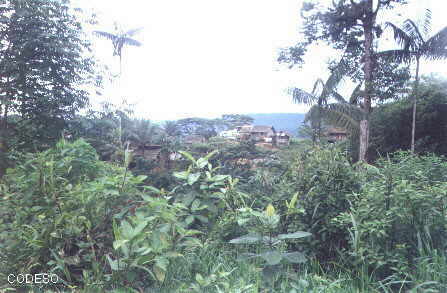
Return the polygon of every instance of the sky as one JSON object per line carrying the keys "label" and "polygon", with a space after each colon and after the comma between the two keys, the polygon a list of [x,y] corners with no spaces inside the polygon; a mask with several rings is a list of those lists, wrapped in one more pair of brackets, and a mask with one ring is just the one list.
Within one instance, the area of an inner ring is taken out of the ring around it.
{"label": "sky", "polygon": [[[296,44],[300,39],[300,10],[303,0],[128,0],[124,2],[116,0],[75,0],[74,4],[85,10],[94,10],[98,16],[99,23],[94,29],[113,32],[113,21],[119,22],[125,29],[144,28],[133,37],[144,44],[140,47],[127,47],[123,49],[122,76],[119,82],[107,85],[103,96],[94,98],[94,103],[106,99],[118,104],[123,96],[133,104],[137,116],[153,120],[171,120],[197,116],[210,118],[232,113],[302,113],[307,111],[307,107],[293,103],[286,90],[291,87],[299,87],[310,91],[316,79],[327,77],[326,62],[337,55],[332,49],[322,46],[314,47],[306,57],[306,64],[301,68],[290,69],[277,63],[278,49]],[[444,20],[446,0],[413,0],[401,13],[401,19],[417,17],[424,8],[431,8],[433,12],[433,31],[437,31],[447,24]],[[113,49],[110,41],[93,38],[95,54],[103,62],[109,65],[114,73],[119,73],[118,59],[112,56]],[[446,75],[445,61],[436,64],[422,63],[421,73],[437,72]],[[320,0],[329,4],[332,0]]]}

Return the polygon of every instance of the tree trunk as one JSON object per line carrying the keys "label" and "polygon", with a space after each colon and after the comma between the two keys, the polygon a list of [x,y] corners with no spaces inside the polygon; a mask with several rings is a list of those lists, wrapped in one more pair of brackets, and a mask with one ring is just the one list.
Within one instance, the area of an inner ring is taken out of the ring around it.
{"label": "tree trunk", "polygon": [[365,89],[363,105],[364,116],[360,123],[360,135],[359,160],[362,161],[367,162],[369,141],[369,115],[371,111],[371,103],[373,95],[373,62],[372,58],[373,50],[373,28],[375,21],[376,14],[374,13],[372,0],[368,0],[365,8],[366,14],[363,20],[363,26],[365,38],[365,43],[364,66],[363,68],[365,77]]}
{"label": "tree trunk", "polygon": [[421,58],[417,57],[416,62],[416,73],[414,89],[413,94],[413,99],[412,120],[412,124],[411,145],[411,152],[415,154],[415,138],[416,118],[416,111],[418,95],[419,75],[420,59]]}
{"label": "tree trunk", "polygon": [[365,119],[360,121],[360,143],[359,156],[359,160],[364,161],[366,161],[367,155],[367,151],[369,136],[369,125],[368,120]]}

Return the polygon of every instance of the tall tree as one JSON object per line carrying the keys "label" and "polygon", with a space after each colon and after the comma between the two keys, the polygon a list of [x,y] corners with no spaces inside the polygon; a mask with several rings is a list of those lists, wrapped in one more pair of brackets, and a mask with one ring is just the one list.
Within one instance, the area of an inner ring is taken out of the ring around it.
{"label": "tall tree", "polygon": [[70,7],[69,1],[31,0],[5,0],[0,7],[1,18],[0,26],[0,133],[4,133],[8,130],[10,141],[13,137],[18,145],[31,149],[43,144],[50,144],[54,139],[58,138],[67,121],[73,117],[77,111],[88,104],[88,88],[96,84],[95,61],[88,53],[90,46],[82,30],[83,26],[76,14]]}
{"label": "tall tree", "polygon": [[[367,161],[367,150],[369,142],[369,124],[368,122],[372,107],[372,101],[376,94],[376,90],[374,86],[374,73],[376,66],[376,62],[374,56],[374,39],[381,35],[382,30],[377,21],[378,12],[382,9],[392,7],[392,3],[404,3],[404,0],[364,0],[360,1],[356,0],[334,0],[330,8],[326,12],[322,13],[317,4],[310,2],[304,2],[302,12],[304,20],[304,32],[306,39],[304,43],[305,46],[316,41],[325,41],[330,45],[336,49],[343,50],[345,57],[355,57],[361,55],[361,59],[364,85],[362,106],[363,116],[360,123],[360,143],[359,160]],[[300,50],[299,53],[305,52],[305,50]],[[358,74],[354,72],[350,74]]]}
{"label": "tall tree", "polygon": [[240,126],[248,124],[252,124],[254,120],[252,117],[246,115],[240,114],[224,114],[223,116],[222,114],[222,119],[223,123],[227,126],[228,129],[232,129],[238,126]]}
{"label": "tall tree", "polygon": [[415,152],[415,137],[417,100],[419,95],[418,91],[419,85],[420,62],[421,58],[436,60],[447,58],[447,26],[432,36],[430,38],[429,36],[431,32],[431,11],[426,8],[425,18],[422,26],[418,26],[414,21],[409,19],[405,20],[404,25],[400,27],[388,21],[387,26],[393,30],[395,40],[403,48],[381,52],[378,55],[385,57],[393,61],[409,63],[416,62],[416,66],[415,79],[412,96],[413,96],[412,119],[411,138],[411,151]]}

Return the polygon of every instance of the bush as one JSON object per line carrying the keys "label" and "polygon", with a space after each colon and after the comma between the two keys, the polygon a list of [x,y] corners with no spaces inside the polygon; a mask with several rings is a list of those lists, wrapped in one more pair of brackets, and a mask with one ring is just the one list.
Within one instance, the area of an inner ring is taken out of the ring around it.
{"label": "bush", "polygon": [[[283,207],[283,213],[288,214],[284,227],[284,232],[290,232],[298,230],[307,231],[314,235],[306,248],[321,262],[326,262],[336,260],[339,250],[348,247],[347,236],[347,230],[334,224],[332,220],[340,214],[349,210],[348,196],[352,193],[360,190],[360,178],[358,173],[349,162],[347,156],[340,150],[333,146],[322,148],[317,148],[301,154],[291,163],[289,171],[283,176],[283,180],[277,186],[277,196],[275,205]],[[295,193],[295,201],[291,199]]]}
{"label": "bush", "polygon": [[9,273],[30,273],[53,272],[65,280],[65,284],[78,285],[82,283],[87,284],[92,280],[104,280],[103,275],[107,272],[105,256],[111,251],[113,238],[112,229],[112,218],[126,213],[131,206],[131,202],[139,193],[137,186],[144,178],[125,174],[125,170],[99,161],[94,149],[81,139],[71,143],[62,140],[53,149],[40,153],[27,155],[25,160],[14,169],[9,169],[4,179],[0,207],[0,246],[4,265],[0,266],[0,278],[4,280]]}
{"label": "bush", "polygon": [[422,156],[415,156],[406,152],[399,152],[386,159],[380,159],[377,163],[377,167],[370,167],[365,177],[365,182],[361,190],[348,196],[351,205],[350,209],[337,217],[337,225],[340,229],[349,228],[351,232],[350,242],[351,246],[350,255],[355,264],[366,264],[370,270],[376,270],[380,277],[388,276],[394,273],[404,278],[409,278],[416,265],[416,257],[425,255],[425,251],[432,250],[444,251],[446,247],[445,242],[447,235],[446,227],[447,197],[447,163],[443,158],[432,155]]}

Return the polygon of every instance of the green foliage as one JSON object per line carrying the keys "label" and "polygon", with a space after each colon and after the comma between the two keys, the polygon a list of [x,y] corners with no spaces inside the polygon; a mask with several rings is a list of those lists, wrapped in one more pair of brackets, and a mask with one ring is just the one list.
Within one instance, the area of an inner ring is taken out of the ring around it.
{"label": "green foliage", "polygon": [[175,202],[181,203],[188,208],[189,215],[185,220],[186,225],[193,227],[198,225],[211,227],[215,221],[215,219],[219,214],[219,209],[224,207],[225,202],[222,199],[227,190],[226,187],[231,178],[229,175],[224,175],[216,174],[218,167],[213,168],[209,160],[218,151],[214,151],[203,157],[196,159],[188,152],[180,152],[184,158],[188,160],[190,164],[186,171],[176,172],[173,175],[182,183],[175,190]]}
{"label": "green foliage", "polygon": [[112,273],[110,277],[113,282],[118,286],[127,283],[132,287],[148,285],[141,281],[149,277],[158,282],[164,282],[169,264],[182,256],[181,252],[186,249],[190,249],[201,244],[193,236],[200,232],[186,229],[186,225],[180,219],[185,213],[185,207],[179,204],[172,205],[168,203],[169,198],[156,198],[143,195],[143,201],[138,203],[138,207],[132,215],[120,221],[119,225],[115,223],[113,227],[114,237],[113,247],[115,251],[114,258],[107,257]]}
{"label": "green foliage", "polygon": [[[419,86],[420,97],[418,99],[418,108],[416,119],[416,150],[421,153],[431,152],[441,155],[447,155],[447,109],[445,105],[447,104],[447,97],[446,93],[447,85],[446,81],[435,76],[428,76],[424,78]],[[375,111],[371,114],[371,154],[373,158],[400,150],[407,150],[410,146],[408,142],[411,140],[411,118],[412,120],[411,100],[407,99],[403,99],[395,102],[382,105]]]}
{"label": "green foliage", "polygon": [[[42,146],[51,145],[56,142],[68,119],[73,118],[76,112],[88,104],[88,92],[84,89],[88,86],[94,89],[102,80],[96,76],[94,60],[89,53],[90,45],[83,33],[83,25],[80,21],[79,13],[72,10],[68,1],[28,0],[22,1],[8,0],[3,2],[0,10],[2,17],[2,24],[0,28],[2,78],[0,82],[2,93],[0,100],[0,128],[6,128],[7,124],[14,134],[11,144],[26,150],[42,149]],[[15,119],[9,119],[11,114],[17,115]]]}
{"label": "green foliage", "polygon": [[316,148],[299,154],[291,164],[289,169],[279,184],[277,203],[288,216],[284,221],[283,231],[303,230],[308,231],[314,235],[307,245],[308,251],[315,255],[319,261],[324,262],[335,259],[338,255],[337,250],[346,246],[347,231],[333,224],[332,219],[349,209],[348,195],[360,189],[360,180],[359,175],[349,161],[343,151],[333,146],[322,148]]}
{"label": "green foliage", "polygon": [[27,156],[24,161],[15,168],[8,171],[4,179],[0,210],[1,218],[0,241],[6,265],[0,269],[1,278],[11,272],[41,273],[53,271],[63,278],[65,284],[90,286],[92,282],[104,281],[105,255],[111,251],[112,243],[112,227],[112,219],[114,215],[127,213],[126,203],[131,201],[139,192],[136,187],[145,177],[124,176],[125,170],[99,162],[93,148],[81,140],[71,143],[60,141],[56,147],[45,152]]}
{"label": "green foliage", "polygon": [[445,249],[444,239],[447,235],[445,217],[447,202],[447,183],[445,179],[447,175],[447,165],[444,159],[432,155],[420,157],[401,152],[393,154],[389,159],[382,159],[377,162],[377,167],[370,167],[361,190],[348,196],[351,205],[350,209],[340,214],[334,221],[350,229],[350,254],[355,264],[365,264],[371,269],[375,269],[380,276],[388,276],[392,273],[411,280],[411,273],[416,264],[415,257],[424,255],[427,249],[440,250]]}
{"label": "green foliage", "polygon": [[248,226],[249,234],[230,240],[229,243],[234,244],[260,244],[260,253],[254,253],[248,252],[239,254],[239,260],[243,261],[248,259],[257,258],[261,258],[265,263],[263,266],[263,273],[267,280],[273,283],[276,274],[280,273],[282,269],[281,262],[292,263],[302,263],[306,261],[304,254],[298,251],[290,252],[283,251],[284,247],[284,241],[290,239],[297,239],[311,236],[311,233],[298,231],[293,233],[279,234],[275,233],[280,222],[280,217],[276,212],[272,205],[268,205],[265,212],[258,212],[250,209],[246,209],[244,214],[238,219],[238,224],[242,226]]}

